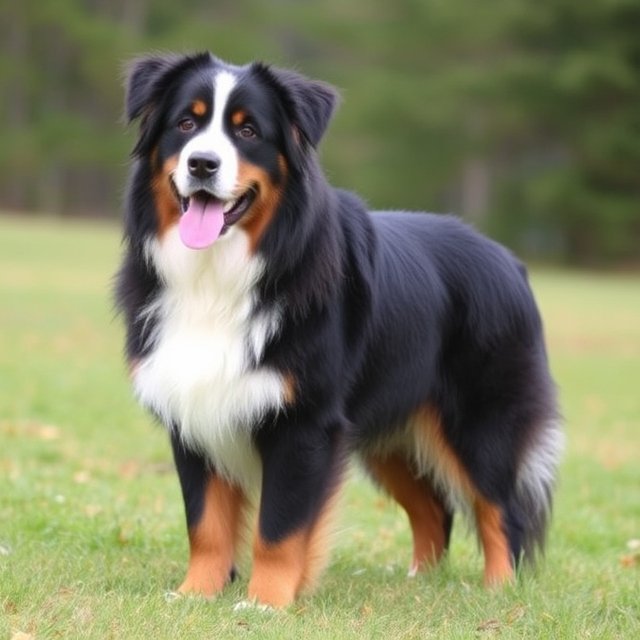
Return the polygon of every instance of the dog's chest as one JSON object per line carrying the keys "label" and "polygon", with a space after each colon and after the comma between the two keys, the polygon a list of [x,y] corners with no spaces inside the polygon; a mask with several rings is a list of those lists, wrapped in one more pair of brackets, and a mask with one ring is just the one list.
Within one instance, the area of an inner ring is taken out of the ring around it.
{"label": "dog's chest", "polygon": [[231,480],[249,487],[259,481],[260,467],[251,439],[252,429],[266,413],[282,406],[285,396],[282,375],[274,370],[256,366],[267,339],[278,330],[278,314],[274,311],[255,314],[253,287],[262,270],[259,262],[242,251],[243,238],[237,233],[235,237],[222,239],[207,252],[194,252],[183,247],[170,237],[150,249],[149,253],[166,282],[166,288],[145,312],[153,321],[152,349],[138,366],[134,378],[135,391],[141,403],[158,415],[166,425],[176,428],[187,445],[206,454],[217,469]]}

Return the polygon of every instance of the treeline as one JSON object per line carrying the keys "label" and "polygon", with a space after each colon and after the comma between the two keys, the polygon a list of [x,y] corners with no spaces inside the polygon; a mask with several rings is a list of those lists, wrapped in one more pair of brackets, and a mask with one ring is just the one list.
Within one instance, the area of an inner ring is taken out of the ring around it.
{"label": "treeline", "polygon": [[0,209],[73,215],[118,215],[133,131],[125,131],[121,118],[123,65],[127,58],[148,50],[212,50],[219,56],[239,64],[257,58],[298,69],[331,82],[343,90],[344,103],[322,148],[327,173],[335,184],[359,191],[374,207],[455,211],[525,254],[563,259],[575,263],[636,262],[640,256],[640,1],[634,0],[359,0],[296,1],[214,0],[4,0],[0,21],[3,52],[0,61]]}

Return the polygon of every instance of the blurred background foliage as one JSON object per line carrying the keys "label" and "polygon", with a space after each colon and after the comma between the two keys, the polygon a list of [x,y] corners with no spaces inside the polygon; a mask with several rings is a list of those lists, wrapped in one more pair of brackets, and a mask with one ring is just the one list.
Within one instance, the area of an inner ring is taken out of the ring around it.
{"label": "blurred background foliage", "polygon": [[45,212],[63,216],[118,216],[126,178],[127,158],[135,132],[124,128],[121,116],[125,60],[148,50],[209,50],[236,64],[260,59],[328,80],[340,88],[345,99],[322,148],[323,160],[331,182],[358,191],[373,207],[454,211],[528,257],[560,260],[576,264],[640,265],[640,0],[323,0],[0,0],[0,210],[16,212]]}

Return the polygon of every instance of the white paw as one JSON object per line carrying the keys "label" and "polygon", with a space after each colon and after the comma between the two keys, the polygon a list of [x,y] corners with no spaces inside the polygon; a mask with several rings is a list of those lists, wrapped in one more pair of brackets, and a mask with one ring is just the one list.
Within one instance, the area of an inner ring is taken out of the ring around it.
{"label": "white paw", "polygon": [[164,593],[164,598],[166,602],[170,603],[180,599],[183,598],[183,594],[180,593],[175,591],[169,591]]}
{"label": "white paw", "polygon": [[256,610],[262,612],[272,612],[277,611],[272,607],[265,604],[260,604],[254,600],[243,600],[235,604],[233,608],[234,612],[240,612],[248,610]]}

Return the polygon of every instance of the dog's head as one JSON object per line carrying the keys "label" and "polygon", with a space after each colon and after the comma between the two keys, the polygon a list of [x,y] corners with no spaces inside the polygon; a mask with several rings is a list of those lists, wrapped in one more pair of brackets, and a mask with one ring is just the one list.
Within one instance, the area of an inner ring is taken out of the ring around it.
{"label": "dog's head", "polygon": [[245,228],[254,239],[258,238],[275,211],[284,185],[292,173],[299,173],[325,131],[337,102],[337,93],[329,85],[308,79],[298,74],[255,63],[243,67],[231,66],[206,53],[190,56],[153,56],[135,60],[130,67],[127,80],[126,113],[128,121],[140,119],[140,133],[132,155],[149,161],[160,232],[178,222],[182,240],[191,249],[207,248],[236,223]]}

